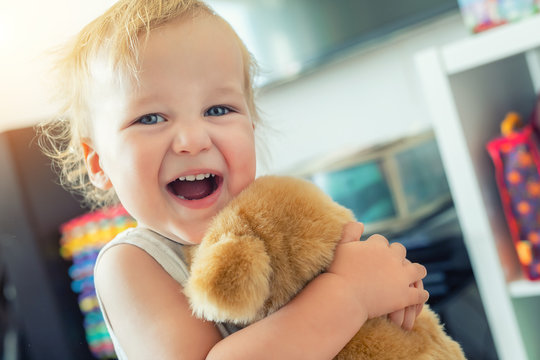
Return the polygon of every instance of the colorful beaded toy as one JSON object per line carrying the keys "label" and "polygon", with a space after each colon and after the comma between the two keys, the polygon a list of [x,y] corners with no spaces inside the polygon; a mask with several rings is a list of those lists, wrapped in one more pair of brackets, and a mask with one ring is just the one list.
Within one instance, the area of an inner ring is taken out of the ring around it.
{"label": "colorful beaded toy", "polygon": [[101,248],[118,234],[126,229],[136,225],[135,220],[130,217],[121,205],[109,208],[103,209],[85,214],[71,220],[61,225],[60,229],[62,236],[60,240],[60,253],[63,258],[74,262],[69,269],[69,275],[72,280],[71,288],[75,293],[79,294],[78,298],[79,306],[84,316],[84,326],[87,340],[90,350],[95,357],[101,359],[115,359],[116,357],[112,343],[96,298],[93,273],[95,261]]}

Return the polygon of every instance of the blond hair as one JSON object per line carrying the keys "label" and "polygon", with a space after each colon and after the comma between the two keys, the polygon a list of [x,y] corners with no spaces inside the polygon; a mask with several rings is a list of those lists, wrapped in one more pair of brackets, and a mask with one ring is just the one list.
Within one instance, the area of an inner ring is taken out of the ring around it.
{"label": "blond hair", "polygon": [[[91,110],[87,100],[94,75],[93,64],[99,60],[105,60],[108,68],[113,70],[120,81],[127,80],[133,84],[137,83],[139,43],[142,35],[148,36],[151,30],[175,18],[205,14],[219,18],[209,6],[198,0],[119,0],[109,10],[82,29],[76,38],[63,49],[55,68],[58,75],[58,91],[57,95],[60,105],[59,115],[55,118],[40,124],[41,135],[40,142],[42,149],[52,160],[55,167],[59,174],[61,184],[81,197],[84,204],[93,208],[114,204],[118,201],[114,189],[102,190],[91,184],[84,161],[83,149],[81,143],[85,139],[90,139]],[[245,92],[252,121],[256,124],[260,122],[257,109],[255,105],[253,80],[256,70],[256,63],[241,40],[236,36],[243,56],[245,79]]]}

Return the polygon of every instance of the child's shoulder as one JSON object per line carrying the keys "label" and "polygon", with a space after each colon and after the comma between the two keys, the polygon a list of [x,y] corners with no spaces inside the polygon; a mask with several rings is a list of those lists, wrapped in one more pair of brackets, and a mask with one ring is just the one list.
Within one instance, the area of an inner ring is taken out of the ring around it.
{"label": "child's shoulder", "polygon": [[[173,350],[179,353],[186,351],[187,345],[179,341],[185,338],[192,341],[192,324],[195,320],[191,319],[191,310],[187,301],[182,292],[182,284],[145,250],[128,242],[119,241],[116,245],[109,248],[101,254],[100,261],[96,264],[95,273],[96,293],[103,311],[107,314],[107,320],[123,348],[127,350],[144,352],[148,348],[156,349],[174,344]],[[199,327],[206,326],[206,334],[212,334],[212,339],[217,338],[219,334],[216,329],[198,320]],[[152,330],[159,329],[162,336],[156,337]],[[129,237],[137,233],[131,231],[121,236]],[[145,339],[153,339],[153,345],[145,344]],[[169,342],[172,338],[179,339],[178,344]]]}
{"label": "child's shoulder", "polygon": [[163,258],[175,256],[170,254],[162,255],[168,251],[156,244],[155,239],[160,237],[147,229],[133,228],[121,233],[100,251],[94,269],[94,278],[96,291],[105,304],[121,304],[130,299],[146,299],[151,293],[150,289],[160,288],[160,292],[177,291],[181,283],[170,273],[174,270],[167,269]]}
{"label": "child's shoulder", "polygon": [[136,228],[128,229],[118,235],[101,249],[95,264],[94,273],[96,280],[96,284],[102,282],[98,280],[104,279],[108,282],[114,279],[122,281],[131,274],[137,272],[137,269],[145,268],[155,262],[147,251],[143,247],[135,245],[141,240],[141,231]]}
{"label": "child's shoulder", "polygon": [[177,243],[151,230],[140,227],[134,227],[126,230],[120,233],[112,240],[102,248],[96,262],[95,273],[95,277],[100,277],[100,272],[105,273],[104,277],[108,277],[112,274],[121,278],[124,272],[131,273],[136,268],[152,269],[165,274],[171,277],[177,282],[183,285],[189,274],[184,255],[183,250],[184,245]]}

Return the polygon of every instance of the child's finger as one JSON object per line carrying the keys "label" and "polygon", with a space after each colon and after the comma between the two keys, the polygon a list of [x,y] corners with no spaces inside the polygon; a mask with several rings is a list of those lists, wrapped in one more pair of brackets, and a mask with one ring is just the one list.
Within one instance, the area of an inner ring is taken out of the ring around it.
{"label": "child's finger", "polygon": [[405,258],[406,254],[406,250],[405,246],[398,242],[395,242],[391,244],[390,247],[394,251],[401,257],[406,261],[409,261]]}
{"label": "child's finger", "polygon": [[402,326],[404,318],[405,312],[404,308],[393,312],[389,314],[388,315],[389,320],[393,322],[396,325],[400,327]]}
{"label": "child's finger", "polygon": [[[421,290],[424,290],[423,281],[421,280],[416,280],[411,286]],[[423,308],[424,304],[425,303],[421,303],[416,305],[415,306],[415,310],[414,312],[416,317],[420,314]],[[409,261],[411,260],[406,259],[405,258],[405,263],[408,264],[412,263]]]}
{"label": "child's finger", "polygon": [[357,241],[359,240],[364,230],[364,226],[363,223],[357,222],[350,222],[345,225],[343,231],[342,237],[340,243],[346,243],[350,242]]}
{"label": "child's finger", "polygon": [[[410,279],[412,284],[426,277],[427,273],[427,269],[422,265],[418,263],[410,263],[408,264],[407,264],[409,268],[411,278]],[[419,290],[423,290],[423,288]]]}
{"label": "child's finger", "polygon": [[404,304],[405,307],[410,306],[415,306],[418,304],[422,304],[426,302],[428,300],[429,296],[429,292],[424,289],[418,289],[413,286],[410,286],[404,298],[406,301]]}
{"label": "child's finger", "polygon": [[420,291],[415,293],[417,297],[418,301],[417,300],[416,304],[426,303],[429,298],[429,292],[426,290],[424,289]]}
{"label": "child's finger", "polygon": [[402,326],[403,329],[407,330],[411,330],[413,327],[416,317],[416,305],[414,305],[407,307],[404,311],[404,316]]}
{"label": "child's finger", "polygon": [[375,234],[371,236],[365,241],[369,241],[373,243],[378,243],[381,245],[388,247],[390,246],[388,239],[385,239],[387,238],[383,236],[378,234]]}
{"label": "child's finger", "polygon": [[[419,280],[414,283],[414,287],[421,290],[424,290],[423,281],[421,280]],[[421,303],[416,305],[416,316],[418,316],[422,310],[424,305],[424,303]]]}

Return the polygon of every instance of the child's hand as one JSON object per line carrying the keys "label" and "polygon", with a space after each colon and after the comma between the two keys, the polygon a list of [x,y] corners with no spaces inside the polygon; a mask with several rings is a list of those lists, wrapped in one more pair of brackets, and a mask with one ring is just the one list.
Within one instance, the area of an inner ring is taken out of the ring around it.
{"label": "child's hand", "polygon": [[340,276],[367,313],[368,319],[383,315],[412,306],[423,304],[429,296],[422,286],[414,287],[418,282],[426,276],[426,267],[416,263],[412,263],[405,258],[406,250],[404,246],[398,243],[389,244],[388,240],[380,235],[374,235],[364,241],[357,241],[363,230],[363,225],[359,223],[350,223],[345,226],[342,240],[336,248],[334,259],[327,272]]}
{"label": "child's hand", "polygon": [[[401,327],[405,330],[410,330],[412,329],[417,316],[419,315],[423,307],[424,303],[420,303],[422,304],[412,305],[405,308],[388,314],[388,318],[395,324]],[[412,285],[413,286],[420,289],[423,289],[423,283],[421,279]]]}

